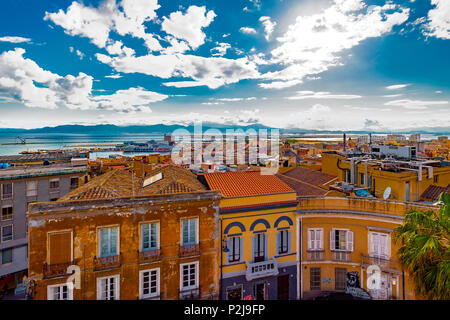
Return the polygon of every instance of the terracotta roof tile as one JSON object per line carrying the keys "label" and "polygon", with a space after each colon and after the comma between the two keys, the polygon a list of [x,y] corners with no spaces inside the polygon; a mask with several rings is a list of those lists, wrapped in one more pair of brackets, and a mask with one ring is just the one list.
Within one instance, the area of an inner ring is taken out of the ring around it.
{"label": "terracotta roof tile", "polygon": [[327,192],[328,191],[319,187],[308,184],[296,179],[280,174],[276,176],[283,181],[293,189],[297,192],[297,196],[322,196],[326,194]]}
{"label": "terracotta roof tile", "polygon": [[448,187],[444,187],[433,185],[431,185],[422,193],[421,198],[424,200],[428,200],[437,201],[440,194],[442,193],[446,193],[450,194],[450,185],[446,186]]}
{"label": "terracotta roof tile", "polygon": [[243,171],[239,172],[220,172],[205,174],[203,174],[210,189],[219,191],[226,197],[237,197],[258,195],[295,192],[290,187],[274,175],[263,175],[258,171]]}
{"label": "terracotta roof tile", "polygon": [[324,173],[320,171],[313,170],[301,167],[297,167],[283,174],[288,177],[317,186],[322,185],[333,180],[337,178],[336,176]]}

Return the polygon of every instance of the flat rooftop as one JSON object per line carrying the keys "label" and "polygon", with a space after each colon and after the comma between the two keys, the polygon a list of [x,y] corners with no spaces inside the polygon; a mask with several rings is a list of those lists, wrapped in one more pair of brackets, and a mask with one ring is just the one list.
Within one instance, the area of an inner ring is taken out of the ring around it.
{"label": "flat rooftop", "polygon": [[80,166],[72,166],[71,163],[56,163],[58,164],[42,165],[36,165],[20,166],[10,167],[6,169],[0,169],[0,180],[20,179],[33,177],[65,174],[87,172],[87,166],[84,165]]}
{"label": "flat rooftop", "polygon": [[24,162],[39,161],[50,160],[48,161],[57,160],[66,160],[70,161],[73,158],[79,158],[83,155],[88,154],[84,152],[63,152],[61,153],[50,153],[34,154],[30,154],[12,155],[0,156],[0,163],[7,163]]}

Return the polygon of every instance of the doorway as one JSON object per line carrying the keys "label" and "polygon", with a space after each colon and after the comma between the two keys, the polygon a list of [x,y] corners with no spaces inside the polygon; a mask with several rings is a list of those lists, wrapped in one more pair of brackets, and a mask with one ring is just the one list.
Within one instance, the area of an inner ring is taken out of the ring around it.
{"label": "doorway", "polygon": [[254,294],[255,300],[265,300],[265,282],[259,282],[254,284]]}
{"label": "doorway", "polygon": [[281,275],[283,276],[278,276],[277,283],[277,299],[280,300],[289,300],[289,275]]}

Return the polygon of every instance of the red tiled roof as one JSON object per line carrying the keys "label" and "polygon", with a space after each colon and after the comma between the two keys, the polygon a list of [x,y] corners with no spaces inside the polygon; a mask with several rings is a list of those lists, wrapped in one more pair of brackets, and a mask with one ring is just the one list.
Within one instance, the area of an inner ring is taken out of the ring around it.
{"label": "red tiled roof", "polygon": [[283,181],[293,189],[295,190],[298,196],[321,196],[325,195],[328,191],[324,189],[302,182],[302,181],[279,174],[279,175],[276,176]]}
{"label": "red tiled roof", "polygon": [[322,185],[332,180],[337,178],[336,176],[324,173],[320,171],[313,170],[302,167],[297,167],[283,174],[288,177],[316,186]]}
{"label": "red tiled roof", "polygon": [[221,192],[226,197],[233,197],[250,196],[270,194],[296,192],[274,175],[263,175],[258,171],[241,171],[239,172],[220,172],[205,174],[203,174],[210,189]]}
{"label": "red tiled roof", "polygon": [[440,194],[442,193],[446,193],[450,194],[450,185],[446,186],[448,187],[444,187],[433,185],[431,185],[422,193],[421,197],[422,199],[427,200],[437,201]]}

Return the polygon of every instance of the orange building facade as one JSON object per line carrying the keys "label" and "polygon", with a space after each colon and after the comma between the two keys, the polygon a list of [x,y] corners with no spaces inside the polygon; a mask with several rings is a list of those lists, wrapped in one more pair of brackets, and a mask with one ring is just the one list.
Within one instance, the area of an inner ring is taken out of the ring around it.
{"label": "orange building facade", "polygon": [[[77,300],[194,299],[217,299],[219,287],[218,274],[219,245],[218,192],[205,190],[194,175],[180,168],[166,167],[140,180],[130,172],[114,170],[99,177],[57,202],[32,204],[29,209],[29,292],[33,299],[42,300],[72,299]],[[124,196],[131,191],[135,192],[134,196]]]}

